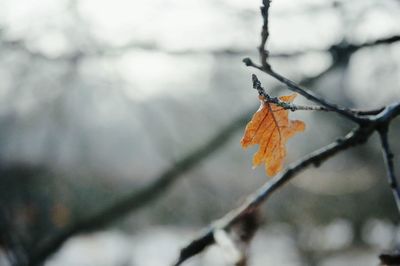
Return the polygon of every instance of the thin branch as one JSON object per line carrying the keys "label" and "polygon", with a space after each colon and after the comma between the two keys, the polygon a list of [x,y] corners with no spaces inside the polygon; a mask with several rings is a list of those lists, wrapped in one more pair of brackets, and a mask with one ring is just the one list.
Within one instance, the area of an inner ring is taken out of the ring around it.
{"label": "thin branch", "polygon": [[280,100],[279,98],[275,97],[271,97],[265,90],[262,86],[260,82],[255,74],[252,74],[252,76],[253,88],[257,90],[260,96],[263,96],[265,100],[264,101],[266,102],[273,103],[285,109],[293,111],[302,110],[306,110],[325,111],[330,111],[324,107],[318,106],[301,106],[286,102]]}
{"label": "thin branch", "polygon": [[394,102],[394,103],[387,105],[380,113],[370,117],[370,120],[375,121],[383,125],[385,124],[389,124],[393,119],[400,115],[400,102]]}
{"label": "thin branch", "polygon": [[[400,103],[395,103],[384,108],[365,112],[366,117],[359,117],[359,113],[355,113],[350,110],[328,102],[324,99],[319,97],[310,91],[302,88],[292,81],[275,72],[267,62],[268,56],[268,52],[265,47],[269,35],[268,28],[268,13],[270,0],[263,0],[264,6],[260,8],[264,21],[261,36],[261,43],[259,47],[259,51],[261,62],[261,66],[255,64],[248,58],[243,60],[246,65],[257,68],[270,75],[289,87],[293,91],[297,92],[312,101],[331,111],[335,111],[350,120],[358,123],[359,127],[351,132],[343,138],[312,153],[287,167],[284,171],[248,197],[244,204],[228,213],[222,218],[214,223],[202,234],[191,242],[181,250],[179,257],[174,266],[178,266],[190,258],[201,252],[209,246],[215,243],[214,233],[220,230],[227,230],[241,219],[244,214],[253,212],[259,208],[276,190],[280,188],[301,171],[308,166],[313,165],[318,166],[327,159],[333,156],[339,152],[366,142],[375,130],[382,131],[382,125],[386,125],[386,133],[387,131],[387,126],[394,117],[400,115]],[[393,163],[386,137],[382,138],[382,142],[388,162],[388,168],[394,178]],[[266,94],[260,83],[255,75],[253,75],[253,87],[258,90],[259,94],[265,97],[269,101],[274,100]],[[397,201],[400,194],[395,195]],[[286,104],[281,103],[283,108]],[[393,178],[390,178],[391,182],[393,183]],[[286,106],[289,110],[291,106]],[[354,47],[350,50],[354,51]]]}
{"label": "thin branch", "polygon": [[277,53],[272,52],[274,51],[269,52],[269,57],[280,58],[290,58],[297,57],[305,55],[309,53],[321,53],[328,52],[331,56],[334,62],[335,63],[339,61],[341,56],[347,58],[359,50],[365,48],[373,47],[381,45],[389,45],[400,41],[400,35],[394,35],[392,36],[384,37],[379,39],[368,41],[361,43],[350,43],[346,41],[342,41],[338,43],[331,45],[325,49],[317,48],[307,48],[303,50],[293,51],[289,53],[283,53],[285,52]]}
{"label": "thin branch", "polygon": [[333,111],[345,117],[350,120],[359,124],[365,123],[365,120],[347,109],[336,104],[329,102],[322,98],[318,96],[314,93],[306,89],[302,88],[294,82],[287,78],[274,71],[267,61],[269,52],[265,47],[269,36],[269,32],[268,28],[269,18],[268,20],[269,14],[270,0],[263,0],[263,5],[265,5],[261,7],[261,14],[263,18],[263,24],[261,34],[261,43],[259,47],[259,51],[261,60],[261,66],[254,64],[251,59],[247,58],[243,59],[243,61],[247,66],[251,66],[256,68],[268,74],[284,84],[291,90],[300,94],[306,98],[320,105],[325,107],[329,110]]}
{"label": "thin branch", "polygon": [[366,123],[365,119],[352,112],[348,109],[333,103],[331,103],[313,93],[312,91],[302,88],[297,84],[272,70],[272,68],[265,68],[254,63],[248,58],[246,58],[242,61],[248,66],[254,67],[266,73],[275,78],[287,86],[291,90],[298,93],[308,99],[324,107],[330,111],[335,112],[356,123],[361,124]]}
{"label": "thin branch", "polygon": [[[175,265],[180,265],[183,261],[200,252],[214,241],[213,232],[217,229],[225,230],[240,220],[244,214],[255,210],[274,192],[306,167],[313,164],[317,166],[324,161],[339,152],[365,142],[376,128],[380,120],[388,121],[398,114],[400,104],[392,110],[384,109],[366,111],[364,115],[378,115],[374,120],[357,117],[362,113],[355,113],[347,109],[328,102],[272,70],[267,61],[269,54],[265,47],[269,35],[268,28],[268,13],[270,1],[264,0],[262,10],[264,21],[261,44],[259,48],[262,66],[258,66],[252,63],[249,58],[245,63],[257,68],[272,76],[308,99],[322,105],[317,108],[325,108],[330,111],[334,111],[357,123],[362,126],[345,137],[312,153],[299,161],[290,165],[284,172],[266,184],[259,190],[248,198],[245,204],[229,213],[223,218],[218,221],[209,229],[181,252],[181,257]],[[135,192],[119,202],[92,216],[68,227],[44,243],[39,244],[38,248],[31,254],[29,265],[37,265],[41,263],[52,254],[58,250],[67,239],[74,235],[99,229],[128,213],[140,208],[159,197],[184,173],[196,166],[202,160],[222,147],[230,138],[237,128],[241,128],[247,120],[247,115],[239,118],[225,128],[204,146],[185,157],[140,191]],[[396,181],[393,168],[393,160],[387,140],[387,127],[385,131],[381,129],[380,133],[383,150],[388,170],[388,178]],[[370,46],[399,41],[399,36],[384,40],[367,43],[358,47],[349,45],[351,51]],[[79,51],[77,54],[66,58],[70,61],[85,55]],[[396,202],[400,194],[396,188]],[[26,48],[20,46],[21,50]]]}
{"label": "thin branch", "polygon": [[393,158],[394,156],[392,152],[391,151],[390,146],[388,142],[388,124],[385,124],[378,130],[381,142],[383,156],[386,168],[388,181],[393,193],[398,210],[400,211],[400,190],[397,179],[395,174]]}
{"label": "thin branch", "polygon": [[133,192],[132,194],[95,214],[87,218],[69,226],[64,229],[44,242],[40,243],[36,249],[30,254],[29,261],[29,266],[39,265],[60,248],[66,240],[75,235],[100,229],[125,215],[141,208],[159,197],[166,192],[169,187],[180,177],[185,173],[192,169],[209,156],[217,151],[227,143],[237,130],[245,125],[249,117],[249,112],[245,112],[245,115],[238,117],[220,131],[204,145],[177,162],[147,186],[138,191]]}
{"label": "thin branch", "polygon": [[[110,217],[112,206],[120,206],[125,202],[134,201],[135,195],[139,195],[139,192],[133,192],[133,194],[126,199],[116,203],[97,215],[94,215],[85,219],[85,220],[69,226],[45,242],[39,244],[36,250],[34,250],[30,257],[30,265],[37,265],[44,261],[61,247],[63,243],[71,237],[78,234],[89,231],[94,231],[100,229],[107,224],[111,223],[125,215],[124,213]],[[215,150],[210,152],[210,154],[217,151],[232,135],[224,135],[227,134],[233,134],[244,126],[251,115],[252,111],[249,111],[234,121],[215,138],[211,142],[215,143]],[[142,203],[128,204],[130,209],[124,211],[129,212],[144,206],[147,203],[143,202]],[[100,223],[96,226],[97,219],[105,215],[103,214],[108,212],[108,219],[103,225]],[[307,82],[312,82],[317,80],[322,76],[318,75],[307,79]],[[149,188],[158,185],[150,185],[142,190],[151,191]],[[162,195],[155,194],[151,195],[154,199]],[[177,168],[178,167],[178,163],[169,170]],[[219,139],[221,137],[222,141],[218,140],[220,142],[215,142],[215,139]],[[164,188],[168,188],[171,184],[167,184]],[[96,222],[91,222],[96,219]],[[211,144],[205,144],[209,146]]]}
{"label": "thin branch", "polygon": [[367,141],[374,131],[378,130],[382,130],[382,125],[389,124],[391,120],[400,115],[400,102],[396,102],[386,107],[377,115],[368,117],[367,123],[352,131],[343,138],[317,150],[295,162],[291,164],[280,174],[266,183],[258,190],[250,195],[247,199],[244,204],[228,213],[222,218],[214,223],[201,234],[180,251],[179,257],[173,266],[178,266],[190,258],[201,252],[214,243],[214,234],[215,230],[227,230],[241,219],[244,215],[257,210],[271,195],[308,166],[313,165],[317,167],[322,163],[339,152],[346,150],[351,147],[363,144]]}
{"label": "thin branch", "polygon": [[248,196],[244,204],[228,213],[222,218],[213,223],[207,230],[181,250],[180,255],[174,266],[178,266],[190,258],[201,252],[207,247],[215,243],[213,234],[217,230],[226,230],[241,219],[245,214],[250,213],[258,209],[260,205],[266,201],[273,193],[284,185],[308,166],[313,165],[318,166],[326,160],[341,151],[345,150],[350,147],[364,143],[373,132],[371,129],[367,130],[360,128],[351,132],[344,137],[320,149],[315,151],[299,160],[291,164],[280,174],[263,185],[260,189]]}
{"label": "thin branch", "polygon": [[363,48],[370,47],[383,44],[391,44],[400,41],[400,35],[392,35],[394,36],[390,36],[372,41],[370,41],[356,45],[352,45],[354,46],[354,49],[352,50],[357,50]]}
{"label": "thin branch", "polygon": [[[303,110],[310,111],[333,111],[323,106],[307,106],[297,105],[290,103],[285,102],[276,97],[271,97],[265,90],[262,86],[261,83],[255,74],[252,74],[252,76],[253,88],[257,90],[260,96],[262,96],[265,98],[265,102],[268,102],[273,103],[285,109],[293,111]],[[384,110],[384,108],[377,108],[379,109],[365,110],[359,110],[347,109],[351,112],[356,115],[368,116],[369,115],[374,115],[378,114]]]}
{"label": "thin branch", "polygon": [[261,43],[259,47],[259,52],[261,65],[265,68],[270,68],[269,64],[268,63],[268,57],[269,53],[267,49],[266,48],[266,43],[268,39],[269,35],[269,28],[268,30],[269,24],[269,14],[270,0],[263,0],[263,6],[260,7],[261,12],[263,19],[263,24],[261,34]]}
{"label": "thin branch", "polygon": [[385,108],[386,107],[381,107],[379,108],[367,110],[361,110],[351,109],[351,113],[352,112],[357,115],[362,116],[369,116],[376,115],[382,112]]}
{"label": "thin branch", "polygon": [[[367,121],[361,116],[378,114],[384,109],[382,108],[367,111],[357,110],[351,110],[333,103],[331,103],[320,97],[311,91],[304,88],[287,78],[274,71],[270,65],[266,62],[261,61],[261,65],[256,65],[249,57],[242,60],[246,65],[256,68],[273,77],[287,86],[291,90],[300,94],[306,98],[320,105],[321,110],[326,111],[333,111],[338,113],[350,120],[359,124],[363,124]],[[359,49],[384,44],[391,44],[400,41],[400,36],[395,35],[389,37],[363,43],[359,44],[355,44],[341,43],[337,45],[333,45],[327,49],[331,54],[333,58],[336,58],[338,54],[343,55],[350,56]],[[260,46],[264,49],[259,48],[260,56],[263,59],[267,60],[269,52],[264,48],[269,35],[268,30],[268,18],[269,0],[268,5],[261,8],[261,12],[264,19],[264,24],[262,30],[262,37]],[[334,60],[332,66],[339,62],[338,60]]]}
{"label": "thin branch", "polygon": [[[85,58],[98,57],[108,57],[119,56],[124,53],[131,50],[139,50],[151,52],[156,52],[179,56],[205,54],[210,54],[216,56],[244,56],[252,53],[252,49],[242,48],[234,48],[228,47],[208,49],[195,49],[173,50],[169,50],[157,45],[150,43],[131,42],[121,46],[96,46],[89,50],[82,50],[78,49],[72,53],[55,56],[51,56],[29,48],[23,39],[16,39],[10,40],[5,38],[0,34],[0,45],[6,49],[18,50],[27,54],[33,58],[49,61],[74,61]],[[392,36],[358,44],[349,43],[333,44],[329,47],[325,49],[313,48],[302,50],[287,52],[274,53],[272,52],[268,54],[268,58],[281,58],[285,59],[302,56],[311,53],[330,53],[335,59],[335,55],[340,54],[349,55],[362,48],[394,43],[400,41],[400,36],[397,35]]]}

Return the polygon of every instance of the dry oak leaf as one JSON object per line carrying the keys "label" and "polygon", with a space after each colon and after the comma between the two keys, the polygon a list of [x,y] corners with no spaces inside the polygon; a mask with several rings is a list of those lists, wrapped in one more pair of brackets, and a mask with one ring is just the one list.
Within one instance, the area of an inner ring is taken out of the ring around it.
{"label": "dry oak leaf", "polygon": [[[284,159],[286,155],[286,150],[285,145],[288,139],[293,136],[298,132],[304,131],[305,127],[304,122],[297,120],[288,120],[288,110],[273,103],[265,102],[265,96],[258,96],[261,102],[261,106],[253,116],[251,120],[247,125],[241,143],[243,148],[257,144],[259,144],[259,148],[253,158],[253,168],[264,162],[266,169],[266,174],[269,176],[273,176],[283,168]],[[287,102],[292,102],[296,95],[296,94],[279,97],[280,101]]]}

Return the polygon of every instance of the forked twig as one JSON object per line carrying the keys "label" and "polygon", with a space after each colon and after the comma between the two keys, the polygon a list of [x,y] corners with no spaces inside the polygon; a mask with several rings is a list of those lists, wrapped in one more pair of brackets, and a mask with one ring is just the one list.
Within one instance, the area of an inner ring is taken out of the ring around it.
{"label": "forked twig", "polygon": [[180,255],[174,266],[178,266],[191,257],[201,252],[207,247],[214,243],[214,237],[213,235],[216,230],[227,230],[234,224],[239,221],[244,214],[254,211],[278,189],[284,185],[304,169],[309,166],[313,165],[318,166],[326,160],[341,151],[345,150],[350,147],[358,145],[365,142],[373,131],[367,131],[360,129],[348,133],[344,138],[339,139],[332,143],[320,149],[315,151],[301,159],[291,164],[282,172],[274,178],[267,182],[259,189],[247,197],[246,201],[239,207],[229,212],[222,218],[213,223],[207,230],[181,250]]}
{"label": "forked twig", "polygon": [[[328,145],[321,148],[302,158],[296,162],[291,164],[280,174],[266,183],[259,189],[250,195],[245,202],[239,207],[229,212],[222,218],[216,221],[199,236],[192,241],[185,247],[181,251],[178,260],[172,265],[178,266],[190,258],[201,252],[214,243],[214,232],[217,230],[227,230],[233,225],[240,220],[243,215],[256,210],[262,204],[279,188],[283,186],[305,168],[312,165],[318,166],[326,160],[341,151],[346,150],[351,147],[363,144],[367,141],[374,131],[381,131],[383,126],[390,123],[396,117],[400,115],[400,101],[386,107],[377,115],[369,116],[366,124],[355,129],[344,137]],[[398,193],[397,187],[395,192]]]}
{"label": "forked twig", "polygon": [[330,102],[318,96],[314,93],[309,90],[302,88],[297,84],[274,71],[270,68],[265,68],[261,66],[257,65],[249,58],[246,58],[242,61],[248,66],[254,67],[266,73],[275,78],[287,86],[291,90],[298,93],[308,99],[324,107],[329,111],[335,112],[356,123],[361,124],[365,123],[366,119],[360,116],[356,113],[354,113],[349,109]]}
{"label": "forked twig", "polygon": [[[397,181],[394,174],[393,157],[390,151],[387,139],[387,128],[392,119],[400,115],[400,102],[394,103],[383,108],[366,111],[357,111],[348,109],[329,102],[322,98],[307,90],[302,88],[294,82],[275,72],[267,61],[269,52],[265,48],[266,43],[269,35],[268,26],[268,13],[270,2],[269,0],[263,0],[264,6],[260,8],[264,21],[261,36],[261,44],[259,49],[261,65],[256,65],[248,58],[243,60],[246,65],[254,67],[266,73],[280,81],[290,89],[302,95],[308,99],[320,105],[321,111],[324,107],[328,111],[333,111],[358,124],[358,127],[342,138],[326,146],[319,149],[291,164],[282,172],[278,176],[267,182],[259,189],[250,195],[244,203],[239,207],[229,212],[222,218],[211,224],[200,236],[196,238],[180,251],[180,254],[177,260],[173,265],[178,266],[190,258],[201,252],[211,245],[215,243],[214,233],[219,230],[228,230],[246,214],[256,211],[276,190],[284,185],[292,178],[305,168],[311,165],[319,166],[323,162],[334,155],[351,147],[365,143],[375,130],[380,133],[384,155],[388,171],[389,181],[395,195],[396,202],[400,207],[400,191],[397,185]],[[253,74],[253,86],[266,100],[274,103],[291,110],[296,109],[295,105],[285,103],[276,98],[272,98],[265,92],[256,76]]]}
{"label": "forked twig", "polygon": [[261,34],[261,43],[259,47],[260,57],[261,61],[261,65],[258,65],[252,62],[253,61],[249,58],[242,59],[246,66],[251,66],[256,68],[268,74],[284,84],[291,90],[300,94],[306,98],[326,108],[339,114],[356,123],[361,124],[366,120],[353,113],[349,110],[336,104],[331,103],[312,92],[306,89],[300,87],[299,85],[287,78],[274,71],[271,66],[267,61],[269,52],[265,47],[269,36],[269,14],[270,0],[263,0],[263,5],[261,8],[261,14],[263,18],[263,24]]}
{"label": "forked twig", "polygon": [[[275,104],[285,109],[293,111],[303,110],[310,111],[324,111],[326,112],[333,111],[323,106],[315,106],[317,105],[311,106],[297,105],[290,103],[285,102],[276,97],[271,97],[265,90],[262,86],[261,83],[255,74],[252,74],[252,76],[253,88],[257,90],[259,94],[259,95],[264,97],[266,102],[274,103]],[[378,109],[366,110],[361,110],[347,109],[351,112],[356,115],[361,116],[375,115],[378,114],[384,110],[384,108],[376,108]]]}
{"label": "forked twig", "polygon": [[264,97],[265,101],[266,102],[273,103],[285,109],[293,111],[302,110],[327,111],[329,111],[326,107],[320,106],[302,106],[282,101],[279,98],[275,97],[271,97],[265,90],[262,86],[260,82],[255,74],[252,74],[252,76],[253,88],[257,90],[259,95]]}

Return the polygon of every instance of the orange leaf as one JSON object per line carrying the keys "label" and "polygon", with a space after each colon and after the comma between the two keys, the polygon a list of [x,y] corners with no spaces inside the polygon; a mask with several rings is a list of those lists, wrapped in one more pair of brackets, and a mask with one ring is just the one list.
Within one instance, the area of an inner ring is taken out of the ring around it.
{"label": "orange leaf", "polygon": [[[286,150],[285,145],[288,139],[298,132],[304,131],[305,127],[304,122],[297,120],[288,120],[288,111],[277,105],[272,103],[266,103],[263,96],[260,96],[261,105],[257,112],[253,116],[250,122],[247,124],[244,135],[241,141],[241,144],[243,148],[257,144],[259,144],[259,148],[253,158],[253,168],[261,164],[261,163],[265,163],[266,171],[267,175],[273,176],[283,168],[284,159],[286,155]],[[284,102],[292,102],[296,95],[296,94],[285,96],[278,98]]]}

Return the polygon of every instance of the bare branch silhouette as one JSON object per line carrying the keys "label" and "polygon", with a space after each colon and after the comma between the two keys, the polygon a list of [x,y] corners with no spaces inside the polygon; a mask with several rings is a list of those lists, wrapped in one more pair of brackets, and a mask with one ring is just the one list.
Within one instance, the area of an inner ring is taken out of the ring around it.
{"label": "bare branch silhouette", "polygon": [[119,201],[114,203],[95,214],[68,226],[55,235],[51,237],[43,242],[38,244],[37,248],[30,254],[28,266],[38,265],[44,261],[61,247],[63,243],[71,237],[78,234],[98,230],[110,224],[123,216],[133,212],[143,207],[156,199],[166,192],[168,188],[172,186],[182,175],[192,169],[209,156],[219,150],[229,141],[236,131],[244,126],[251,112],[249,111],[235,119],[229,124],[222,129],[206,143],[183,158],[178,161],[153,181],[143,188],[134,191],[129,195]]}
{"label": "bare branch silhouette", "polygon": [[[361,112],[353,112],[349,109],[329,102],[310,91],[302,88],[294,82],[272,70],[271,66],[268,62],[269,51],[265,48],[269,34],[268,27],[268,12],[270,4],[270,0],[263,0],[263,5],[261,8],[261,13],[263,17],[263,24],[261,34],[261,43],[259,47],[260,59],[260,65],[255,64],[251,59],[247,58],[243,60],[246,65],[256,68],[285,84],[289,89],[298,93],[329,111],[333,111],[341,115],[351,121],[356,122],[358,126],[342,138],[313,152],[308,155],[289,165],[287,168],[274,178],[267,182],[260,188],[248,196],[244,203],[239,207],[229,212],[222,218],[214,222],[198,237],[193,240],[181,250],[178,259],[173,265],[178,266],[190,258],[201,252],[211,245],[215,243],[215,232],[222,230],[229,230],[230,227],[242,219],[243,215],[256,211],[275,191],[282,187],[291,179],[304,169],[309,166],[313,165],[317,167],[326,160],[332,157],[338,153],[352,147],[360,145],[366,142],[375,131],[379,133],[381,138],[383,152],[387,167],[389,182],[393,190],[396,202],[399,206],[400,195],[394,171],[393,162],[393,157],[388,143],[387,130],[390,123],[394,118],[400,115],[400,102],[396,102],[385,107],[379,109]],[[274,100],[266,94],[255,74],[252,78],[253,84],[253,88],[257,89],[260,95],[267,96],[266,101]],[[281,104],[283,108],[292,109],[296,108],[293,106],[288,106],[281,102],[275,100],[276,104]],[[348,49],[353,52],[361,47],[352,47]],[[375,44],[369,43],[362,47],[369,47]],[[339,45],[336,49],[341,49]]]}
{"label": "bare branch silhouette", "polygon": [[[317,150],[289,165],[286,169],[273,179],[267,182],[248,197],[244,204],[228,213],[222,218],[215,222],[194,240],[181,250],[180,255],[175,265],[179,265],[191,257],[201,252],[215,242],[214,233],[218,230],[227,230],[238,223],[246,216],[253,213],[275,192],[307,167],[313,165],[317,167],[325,161],[340,152],[365,143],[376,130],[381,136],[383,154],[385,159],[389,181],[396,199],[396,203],[400,206],[400,191],[398,187],[393,165],[393,158],[388,141],[387,131],[390,123],[396,116],[400,115],[400,102],[378,109],[362,111],[349,109],[330,102],[273,70],[268,61],[271,57],[289,58],[303,55],[310,52],[328,52],[334,59],[343,55],[350,56],[360,49],[373,46],[392,43],[400,41],[400,36],[396,35],[359,44],[339,43],[322,50],[312,49],[305,51],[297,51],[290,53],[270,53],[266,48],[269,35],[268,31],[270,0],[263,0],[264,5],[261,9],[263,20],[260,45],[258,49],[261,63],[258,65],[248,58],[244,59],[246,65],[256,68],[278,80],[292,90],[317,104],[316,106],[305,106],[287,105],[276,98],[268,96],[268,100],[291,110],[312,110],[336,112],[345,118],[356,123],[357,127],[343,137]],[[246,112],[221,130],[206,143],[177,162],[146,186],[133,192],[119,201],[84,219],[68,226],[42,242],[29,254],[27,265],[33,266],[41,264],[61,247],[69,238],[78,234],[98,230],[112,223],[118,219],[143,207],[163,195],[182,175],[195,167],[209,156],[217,151],[227,143],[236,132],[244,126],[248,119],[250,112]],[[15,49],[23,51],[33,57],[45,60],[77,61],[84,57],[117,55],[129,49],[138,49],[161,52],[179,55],[202,53],[217,55],[242,55],[252,52],[245,49],[216,49],[169,51],[155,45],[132,43],[119,47],[98,47],[90,51],[77,51],[67,55],[62,55],[53,58],[42,53],[30,50],[23,40],[7,40],[0,33],[0,45],[10,49]],[[312,82],[331,70],[339,61],[333,60],[332,66],[314,78],[307,79],[304,83]],[[258,91],[266,94],[256,76],[253,76],[253,85]]]}
{"label": "bare branch silhouette", "polygon": [[213,235],[216,230],[227,230],[235,223],[240,220],[243,214],[254,211],[278,189],[285,185],[290,179],[294,177],[307,167],[313,165],[317,167],[326,160],[335,155],[340,151],[344,151],[351,147],[363,144],[367,141],[374,131],[380,131],[382,126],[389,122],[396,117],[400,115],[400,102],[385,107],[378,115],[372,115],[367,118],[368,122],[350,132],[345,136],[328,145],[321,148],[313,152],[290,165],[280,174],[271,180],[267,182],[259,189],[248,197],[244,204],[228,213],[222,218],[213,223],[206,231],[181,250],[180,255],[177,261],[174,265],[178,266],[191,257],[199,253],[214,243],[214,239]]}

